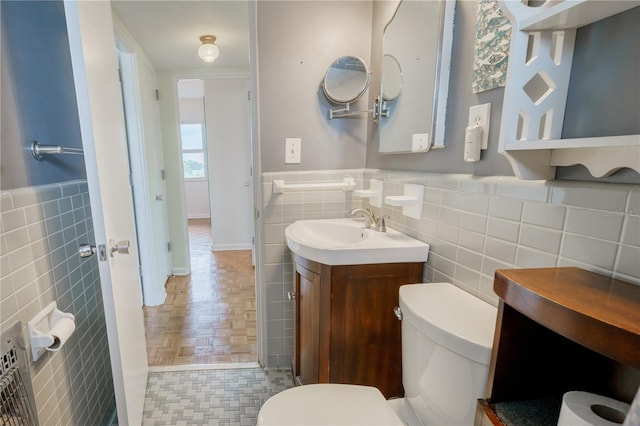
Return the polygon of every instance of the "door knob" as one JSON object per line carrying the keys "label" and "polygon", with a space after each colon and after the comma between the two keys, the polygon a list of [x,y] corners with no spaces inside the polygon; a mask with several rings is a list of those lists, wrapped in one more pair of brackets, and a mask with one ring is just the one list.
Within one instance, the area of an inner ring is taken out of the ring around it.
{"label": "door knob", "polygon": [[113,257],[115,253],[125,254],[129,254],[130,241],[126,240],[119,241],[116,243],[112,238],[109,242],[110,254]]}
{"label": "door knob", "polygon": [[296,295],[295,292],[291,291],[287,292],[288,301],[289,300],[294,300],[296,299]]}
{"label": "door knob", "polygon": [[164,195],[160,194],[159,194],[155,196],[156,201],[163,201],[164,199]]}

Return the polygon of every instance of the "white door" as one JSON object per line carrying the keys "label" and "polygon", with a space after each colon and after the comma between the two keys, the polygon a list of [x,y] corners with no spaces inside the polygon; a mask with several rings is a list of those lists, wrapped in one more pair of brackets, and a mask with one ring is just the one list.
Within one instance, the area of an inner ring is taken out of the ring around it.
{"label": "white door", "polygon": [[[158,101],[157,80],[155,72],[145,60],[140,69],[141,74],[142,98],[144,115],[145,141],[147,156],[149,187],[151,191],[151,198],[150,202],[151,208],[155,246],[155,267],[159,270],[160,280],[157,284],[160,288],[158,293],[164,293],[164,287],[167,278],[171,273],[171,261],[169,253],[169,243],[168,218],[166,202],[166,192],[164,178],[163,151],[160,130],[161,125]],[[163,299],[160,303],[165,303]]]}
{"label": "white door", "polygon": [[141,423],[148,370],[141,305],[140,287],[132,196],[130,187],[123,107],[117,72],[117,62],[110,5],[107,1],[73,1],[65,0],[65,9],[80,122],[96,241],[96,245],[109,247],[109,239],[131,241],[130,254],[106,254],[106,260],[98,262],[99,266],[119,424],[136,425]]}
{"label": "white door", "polygon": [[248,78],[205,79],[205,111],[207,140],[213,250],[252,250],[253,218],[253,194],[251,170],[252,164],[250,130],[250,103],[248,98],[249,86]]}

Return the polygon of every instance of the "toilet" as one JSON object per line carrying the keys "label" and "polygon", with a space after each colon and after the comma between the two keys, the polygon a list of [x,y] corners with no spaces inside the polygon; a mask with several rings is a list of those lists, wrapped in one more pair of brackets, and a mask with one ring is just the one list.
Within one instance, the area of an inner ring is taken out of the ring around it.
{"label": "toilet", "polygon": [[473,424],[477,399],[483,396],[486,386],[497,312],[496,308],[449,283],[407,284],[400,288],[399,294],[402,323],[402,351],[404,398],[386,400],[375,387],[343,384],[312,384],[292,388],[275,395],[265,402],[258,415],[257,426],[313,425],[383,425],[387,426],[451,425],[460,426]]}

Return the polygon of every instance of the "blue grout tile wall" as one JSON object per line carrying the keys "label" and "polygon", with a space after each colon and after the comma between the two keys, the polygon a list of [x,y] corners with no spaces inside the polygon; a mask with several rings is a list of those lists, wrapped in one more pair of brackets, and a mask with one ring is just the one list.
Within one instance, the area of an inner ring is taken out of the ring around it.
{"label": "blue grout tile wall", "polygon": [[448,281],[492,304],[497,305],[497,298],[493,292],[493,276],[497,268],[576,266],[640,285],[640,185],[559,181],[523,181],[513,177],[479,177],[470,175],[442,174],[366,169],[326,171],[263,173],[263,283],[267,304],[267,333],[268,351],[266,362],[267,367],[289,367],[293,345],[293,316],[292,304],[285,295],[293,287],[293,270],[290,252],[284,239],[284,230],[288,224],[301,219],[346,217],[352,208],[369,205],[367,200],[354,199],[351,192],[300,192],[272,194],[273,179],[282,179],[288,182],[311,182],[321,180],[340,180],[347,176],[355,177],[358,188],[368,189],[370,178],[383,180],[385,195],[402,195],[405,182],[425,185],[422,220],[403,217],[401,207],[372,208],[378,214],[390,214],[389,226],[430,244],[430,253],[423,277],[425,282]]}
{"label": "blue grout tile wall", "polygon": [[[40,424],[103,424],[116,410],[97,258],[80,259],[77,248],[81,244],[94,242],[92,220],[86,181],[72,181],[64,183],[4,191],[0,194],[0,330],[5,330],[17,321],[22,322],[30,368],[30,372]],[[53,300],[60,310],[73,313],[76,319],[76,331],[59,352],[49,352],[35,363],[31,362],[30,347],[26,332],[26,323]]]}

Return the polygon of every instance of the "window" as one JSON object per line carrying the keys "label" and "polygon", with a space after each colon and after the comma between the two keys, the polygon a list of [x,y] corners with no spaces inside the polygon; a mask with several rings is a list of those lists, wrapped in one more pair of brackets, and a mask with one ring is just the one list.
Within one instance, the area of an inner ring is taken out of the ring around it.
{"label": "window", "polygon": [[204,128],[203,123],[184,123],[180,125],[184,179],[206,179],[206,169],[204,137]]}

